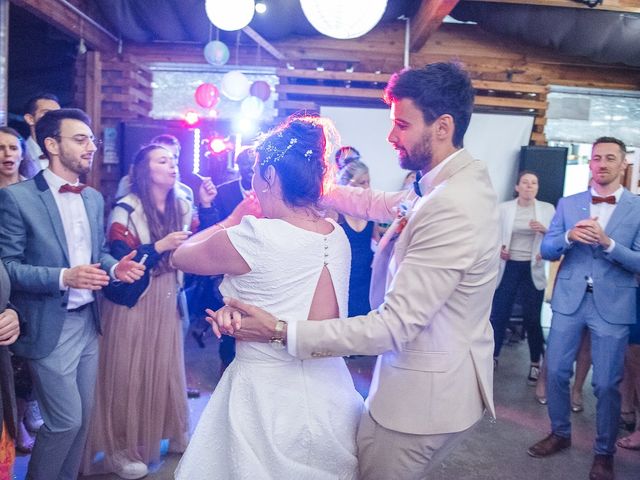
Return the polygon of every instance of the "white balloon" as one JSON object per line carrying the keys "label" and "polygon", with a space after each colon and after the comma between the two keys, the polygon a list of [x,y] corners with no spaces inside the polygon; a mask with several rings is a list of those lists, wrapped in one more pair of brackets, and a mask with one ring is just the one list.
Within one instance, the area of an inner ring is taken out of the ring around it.
{"label": "white balloon", "polygon": [[252,20],[255,10],[255,0],[205,0],[205,8],[207,16],[213,25],[225,31],[234,31],[239,30],[247,26]]}
{"label": "white balloon", "polygon": [[250,83],[247,77],[242,72],[234,70],[226,73],[222,78],[221,83],[221,90],[224,95],[231,100],[238,101],[242,100],[249,95]]}
{"label": "white balloon", "polygon": [[259,119],[264,111],[264,105],[263,101],[259,98],[255,96],[247,96],[242,102],[240,108],[243,115],[249,118],[254,119]]}
{"label": "white balloon", "polygon": [[377,25],[386,10],[387,0],[300,0],[304,14],[314,28],[324,35],[339,39],[351,39],[364,35]]}

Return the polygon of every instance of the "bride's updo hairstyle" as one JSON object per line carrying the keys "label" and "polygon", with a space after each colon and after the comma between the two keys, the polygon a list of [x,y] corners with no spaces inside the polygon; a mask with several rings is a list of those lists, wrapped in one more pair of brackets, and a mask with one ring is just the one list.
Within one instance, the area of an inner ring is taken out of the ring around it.
{"label": "bride's updo hairstyle", "polygon": [[322,117],[306,115],[291,116],[280,125],[266,134],[258,140],[256,150],[259,156],[259,173],[266,182],[266,172],[269,165],[273,166],[279,176],[283,199],[286,204],[292,207],[317,207],[318,203],[323,191],[323,182],[327,171],[328,159],[337,140],[337,133],[331,121]]}

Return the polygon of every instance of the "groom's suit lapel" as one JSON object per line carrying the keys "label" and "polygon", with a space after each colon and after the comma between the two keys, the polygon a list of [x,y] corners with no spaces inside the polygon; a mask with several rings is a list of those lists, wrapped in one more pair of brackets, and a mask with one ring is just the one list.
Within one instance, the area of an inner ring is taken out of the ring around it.
{"label": "groom's suit lapel", "polygon": [[[380,241],[372,265],[372,278],[370,290],[370,302],[373,309],[377,308],[383,301],[386,290],[386,281],[390,262],[395,256],[395,252],[400,249],[405,250],[410,237],[406,234],[406,227],[397,235],[398,219],[396,219]],[[436,176],[431,183],[421,182],[422,194],[421,198],[414,194],[407,197],[407,201],[411,202],[409,217],[409,223],[415,213],[422,208],[426,208],[430,195],[439,187],[444,187],[446,181],[476,160],[466,151],[462,151],[448,163],[444,167]],[[395,262],[399,262],[403,259],[395,257]]]}

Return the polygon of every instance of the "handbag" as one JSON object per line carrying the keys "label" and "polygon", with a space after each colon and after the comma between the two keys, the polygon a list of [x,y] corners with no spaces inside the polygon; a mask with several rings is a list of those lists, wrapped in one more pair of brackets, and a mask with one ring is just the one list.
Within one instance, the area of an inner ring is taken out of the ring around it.
{"label": "handbag", "polygon": [[115,222],[110,226],[109,237],[109,245],[111,256],[119,260],[135,249],[137,252],[133,260],[139,262],[146,253],[147,259],[145,263],[146,268],[142,278],[132,283],[127,283],[116,280],[111,282],[101,290],[107,299],[114,303],[132,308],[137,302],[149,285],[150,281],[150,271],[157,264],[161,257],[152,244],[140,244],[138,237],[129,230],[130,217],[134,210],[129,204],[122,202],[116,204],[114,208],[123,208],[127,213],[127,226]]}

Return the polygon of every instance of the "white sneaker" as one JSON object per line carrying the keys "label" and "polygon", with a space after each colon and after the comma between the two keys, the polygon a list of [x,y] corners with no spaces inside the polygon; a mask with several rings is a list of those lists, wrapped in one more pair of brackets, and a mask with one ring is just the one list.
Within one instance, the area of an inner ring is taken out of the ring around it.
{"label": "white sneaker", "polygon": [[25,414],[24,419],[24,423],[28,430],[35,433],[41,428],[44,423],[38,405],[37,401],[31,401],[27,402]]}
{"label": "white sneaker", "polygon": [[111,459],[113,469],[113,473],[124,479],[131,480],[139,479],[145,477],[148,473],[148,468],[143,462],[129,459],[125,450],[114,453]]}

